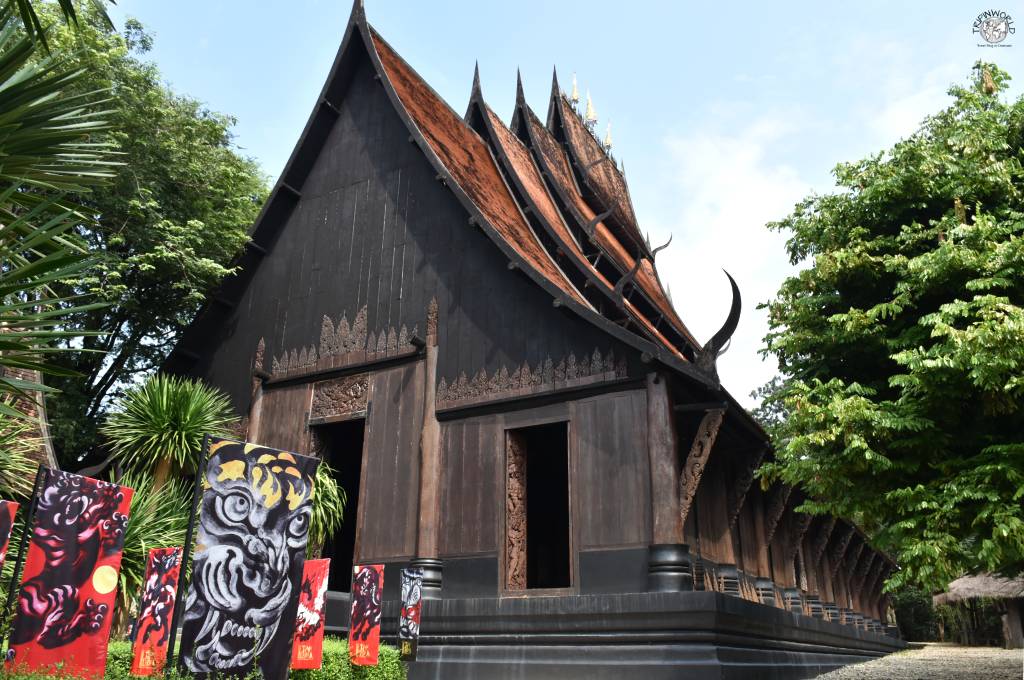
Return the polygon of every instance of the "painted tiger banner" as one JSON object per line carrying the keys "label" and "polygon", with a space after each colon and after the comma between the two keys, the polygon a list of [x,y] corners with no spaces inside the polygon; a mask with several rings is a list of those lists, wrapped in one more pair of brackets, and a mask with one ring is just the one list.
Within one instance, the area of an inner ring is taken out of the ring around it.
{"label": "painted tiger banner", "polygon": [[306,560],[300,590],[292,652],[291,669],[298,670],[319,669],[322,665],[322,652],[326,611],[326,596],[330,563],[330,559]]}
{"label": "painted tiger banner", "polygon": [[182,547],[152,548],[148,555],[146,573],[139,605],[139,614],[136,620],[131,673],[138,676],[147,676],[161,673],[167,658],[167,646],[180,572],[182,553]]}
{"label": "painted tiger banner", "polygon": [[350,660],[354,665],[375,666],[378,662],[384,568],[383,564],[353,565],[353,579],[351,591],[351,616],[348,640]]}
{"label": "painted tiger banner", "polygon": [[417,653],[422,605],[422,590],[423,568],[404,568],[401,573],[401,587],[402,605],[399,622],[398,637],[401,660],[408,661],[415,661]]}
{"label": "painted tiger banner", "polygon": [[7,663],[17,671],[56,672],[80,677],[103,676],[106,662],[108,640],[117,591],[122,553],[133,490],[123,486],[58,470],[47,470],[37,500],[37,506],[10,638]]}
{"label": "painted tiger banner", "polygon": [[6,557],[19,503],[12,501],[0,500],[0,570],[2,570]]}
{"label": "painted tiger banner", "polygon": [[309,526],[317,459],[248,443],[210,438],[208,463],[204,473],[196,546],[181,630],[180,665],[196,675],[247,675],[256,670],[267,680],[283,680],[287,677]]}

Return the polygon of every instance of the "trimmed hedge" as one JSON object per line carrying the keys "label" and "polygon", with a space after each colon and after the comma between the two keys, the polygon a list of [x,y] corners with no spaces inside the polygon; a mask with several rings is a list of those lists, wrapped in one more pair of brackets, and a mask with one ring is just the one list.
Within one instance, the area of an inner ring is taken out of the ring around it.
{"label": "trimmed hedge", "polygon": [[[378,666],[372,667],[353,666],[349,660],[347,641],[339,638],[327,637],[324,641],[322,669],[316,670],[291,671],[289,676],[297,680],[405,680],[406,675],[405,665],[401,662],[397,648],[381,644]],[[103,680],[129,680],[136,677],[129,674],[132,662],[131,644],[126,641],[114,641],[109,644],[107,665]],[[38,673],[0,672],[0,677],[12,680],[39,680],[55,677]],[[175,672],[165,673],[164,680],[191,680],[191,675],[180,676]]]}

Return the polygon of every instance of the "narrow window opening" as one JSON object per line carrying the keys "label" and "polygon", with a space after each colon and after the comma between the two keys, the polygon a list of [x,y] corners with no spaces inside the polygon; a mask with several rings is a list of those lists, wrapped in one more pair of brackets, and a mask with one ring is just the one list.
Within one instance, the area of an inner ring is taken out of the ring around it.
{"label": "narrow window opening", "polygon": [[334,471],[337,482],[344,489],[346,496],[342,525],[335,533],[327,538],[323,547],[323,556],[331,559],[328,581],[328,590],[350,592],[351,570],[355,555],[355,546],[365,424],[365,419],[355,419],[318,427],[316,432],[322,457],[328,462]]}
{"label": "narrow window opening", "polygon": [[511,590],[563,588],[571,586],[568,459],[568,423],[560,423],[510,430],[507,434],[506,561],[506,585]]}

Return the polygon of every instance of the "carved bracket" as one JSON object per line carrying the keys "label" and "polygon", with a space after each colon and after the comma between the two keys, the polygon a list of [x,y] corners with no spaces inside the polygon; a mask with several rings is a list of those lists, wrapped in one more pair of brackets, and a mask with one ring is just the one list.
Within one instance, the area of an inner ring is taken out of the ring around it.
{"label": "carved bracket", "polygon": [[834,578],[842,565],[843,557],[851,540],[855,533],[855,528],[850,525],[841,536],[830,555],[831,561],[831,576]]}
{"label": "carved bracket", "polygon": [[868,547],[861,555],[854,571],[854,578],[852,584],[852,588],[856,593],[861,593],[870,571],[878,556],[877,552]]}
{"label": "carved bracket", "polygon": [[737,476],[730,491],[729,500],[730,513],[729,522],[730,529],[735,526],[743,506],[744,500],[753,482],[755,474],[767,452],[767,447],[763,447],[750,458]]}
{"label": "carved bracket", "polygon": [[685,526],[686,518],[692,505],[702,476],[718,433],[724,418],[725,409],[713,409],[706,412],[699,425],[679,480],[680,514],[680,525]]}
{"label": "carved bracket", "polygon": [[779,523],[785,512],[790,497],[793,491],[793,487],[785,484],[778,484],[773,489],[766,511],[765,520],[766,542],[771,543]]}
{"label": "carved bracket", "polygon": [[812,547],[812,566],[816,566],[820,563],[836,525],[837,520],[835,516],[829,516],[816,535]]}
{"label": "carved bracket", "polygon": [[310,420],[315,420],[366,411],[369,380],[367,374],[361,374],[322,381],[314,384],[312,403],[310,413]]}
{"label": "carved bracket", "polygon": [[790,543],[787,548],[787,559],[792,560],[798,551],[804,535],[808,530],[813,519],[812,515],[800,512],[792,513],[793,530],[790,537]]}

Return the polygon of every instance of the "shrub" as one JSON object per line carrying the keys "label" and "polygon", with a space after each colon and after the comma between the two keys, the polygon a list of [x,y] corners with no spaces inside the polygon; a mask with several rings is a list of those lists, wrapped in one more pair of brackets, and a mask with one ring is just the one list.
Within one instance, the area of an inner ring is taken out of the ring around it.
{"label": "shrub", "polygon": [[937,636],[937,621],[931,598],[928,592],[915,588],[908,587],[894,593],[892,602],[898,626],[904,639],[910,641],[934,641]]}

